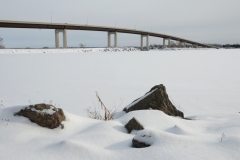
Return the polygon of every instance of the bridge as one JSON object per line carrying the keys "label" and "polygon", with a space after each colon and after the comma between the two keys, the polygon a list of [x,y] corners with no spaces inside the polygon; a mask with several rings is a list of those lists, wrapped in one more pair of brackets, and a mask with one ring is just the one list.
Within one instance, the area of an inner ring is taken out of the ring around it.
{"label": "bridge", "polygon": [[179,41],[181,45],[185,48],[187,44],[190,44],[195,47],[201,46],[202,47],[211,48],[215,48],[217,47],[213,46],[193,41],[173,36],[164,34],[146,31],[137,30],[135,29],[131,29],[112,27],[103,26],[85,25],[76,24],[60,23],[38,22],[15,21],[4,20],[0,20],[0,27],[3,28],[17,28],[48,29],[55,29],[55,47],[59,49],[59,32],[63,32],[63,48],[67,48],[67,30],[80,30],[97,31],[101,31],[108,32],[107,40],[108,44],[108,47],[111,47],[111,34],[115,35],[114,36],[114,47],[118,47],[117,33],[122,33],[137,34],[142,36],[140,36],[141,42],[141,50],[143,50],[144,49],[143,44],[143,39],[146,38],[146,49],[149,50],[149,36],[163,38],[163,44],[164,48],[166,46],[165,41],[167,40],[169,46],[171,40]]}

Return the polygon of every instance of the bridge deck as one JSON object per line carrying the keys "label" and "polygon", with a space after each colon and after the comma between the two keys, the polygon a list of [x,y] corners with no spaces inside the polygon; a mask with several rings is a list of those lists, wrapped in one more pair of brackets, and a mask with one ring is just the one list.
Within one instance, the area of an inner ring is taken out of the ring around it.
{"label": "bridge deck", "polygon": [[217,48],[214,46],[208,45],[185,39],[169,35],[152,32],[144,31],[139,30],[122,28],[112,27],[103,26],[85,25],[78,24],[58,23],[38,22],[13,21],[3,20],[0,20],[0,27],[5,28],[27,28],[46,29],[61,29],[76,30],[80,30],[99,31],[104,31],[109,32],[107,31],[114,32],[127,33],[132,34],[147,35],[155,37],[165,38],[169,38],[172,40],[174,40],[184,42],[191,44],[200,46],[204,47],[213,48]]}

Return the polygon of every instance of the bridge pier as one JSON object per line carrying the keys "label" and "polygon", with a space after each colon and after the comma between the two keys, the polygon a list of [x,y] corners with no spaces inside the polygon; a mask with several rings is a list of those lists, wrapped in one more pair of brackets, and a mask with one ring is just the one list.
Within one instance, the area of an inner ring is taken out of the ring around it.
{"label": "bridge pier", "polygon": [[143,38],[146,37],[146,49],[149,50],[149,35],[141,35],[141,50],[143,50]]}
{"label": "bridge pier", "polygon": [[55,48],[59,48],[59,33],[57,29],[55,31]]}
{"label": "bridge pier", "polygon": [[186,48],[186,42],[183,42],[183,47]]}
{"label": "bridge pier", "polygon": [[165,39],[167,38],[163,38],[163,47],[166,47],[165,41],[168,40],[168,47],[170,47],[170,38]]}
{"label": "bridge pier", "polygon": [[186,48],[186,42],[184,41],[179,41],[179,47],[180,47],[183,48],[181,47]]}
{"label": "bridge pier", "polygon": [[171,44],[170,43],[170,38],[168,38],[168,45],[169,49]]}
{"label": "bridge pier", "polygon": [[65,28],[63,31],[63,48],[67,48],[67,33]]}
{"label": "bridge pier", "polygon": [[59,48],[59,32],[62,32],[63,34],[63,48],[67,48],[67,34],[66,29],[61,30],[63,29],[56,29],[55,32],[55,48]]}
{"label": "bridge pier", "polygon": [[108,32],[108,47],[111,47],[111,34],[114,34],[114,47],[118,47],[117,42],[117,32]]}

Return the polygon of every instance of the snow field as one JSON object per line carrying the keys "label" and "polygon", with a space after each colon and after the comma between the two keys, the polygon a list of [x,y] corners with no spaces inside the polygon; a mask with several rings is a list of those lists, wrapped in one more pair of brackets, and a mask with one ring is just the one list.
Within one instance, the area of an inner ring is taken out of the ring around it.
{"label": "snow field", "polygon": [[[80,53],[76,52],[27,54],[18,52],[13,54],[5,53],[0,53],[0,99],[1,103],[0,110],[0,159],[112,159],[238,159],[240,155],[240,103],[239,99],[240,91],[240,77],[239,50],[180,50],[174,51],[130,52],[96,52]],[[130,112],[126,114],[120,112],[114,115],[114,120],[106,122],[87,118],[84,108],[98,106],[95,96],[97,90],[106,107],[119,106],[121,99],[124,99],[119,111],[136,99],[142,96],[155,85],[161,83],[165,85],[171,101],[175,104],[176,108],[184,112],[185,116],[194,120],[186,120],[169,116],[159,111],[151,110]],[[63,123],[65,127],[62,131],[60,127],[52,130],[43,128],[23,117],[13,116],[14,113],[30,104],[49,102],[63,109],[67,119]],[[124,126],[133,116],[144,126],[145,130],[128,134]],[[143,141],[151,143],[151,147],[139,149],[131,148],[131,142],[134,137]],[[224,132],[225,137],[220,141]]]}

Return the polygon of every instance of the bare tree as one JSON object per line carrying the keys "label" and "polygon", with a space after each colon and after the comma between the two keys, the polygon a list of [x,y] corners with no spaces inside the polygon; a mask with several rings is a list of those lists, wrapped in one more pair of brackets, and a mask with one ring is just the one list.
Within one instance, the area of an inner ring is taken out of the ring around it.
{"label": "bare tree", "polygon": [[150,49],[154,49],[153,45],[151,43],[149,47]]}
{"label": "bare tree", "polygon": [[5,47],[3,43],[3,41],[4,43],[3,38],[0,37],[0,49],[4,49]]}
{"label": "bare tree", "polygon": [[182,48],[183,47],[182,42],[178,41],[180,42],[177,42],[176,46],[180,48]]}
{"label": "bare tree", "polygon": [[171,47],[173,48],[177,46],[175,42],[174,41],[170,41],[170,47]]}
{"label": "bare tree", "polygon": [[79,44],[80,48],[85,48],[86,45],[81,43]]}

